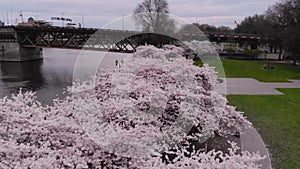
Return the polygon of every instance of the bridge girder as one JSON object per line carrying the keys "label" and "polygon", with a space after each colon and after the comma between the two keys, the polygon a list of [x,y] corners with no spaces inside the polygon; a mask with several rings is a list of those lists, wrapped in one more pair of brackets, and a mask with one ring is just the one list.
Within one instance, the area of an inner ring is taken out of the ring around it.
{"label": "bridge girder", "polygon": [[[96,50],[109,50],[125,52],[131,52],[135,50],[137,46],[142,44],[138,41],[141,39],[145,40],[145,36],[142,32],[126,31],[117,30],[99,29],[77,28],[55,27],[32,27],[18,26],[13,28],[15,29],[17,36],[14,40],[18,40],[19,44],[24,47],[42,47],[64,48],[79,49],[83,49],[81,48]],[[219,43],[222,42],[241,43],[258,44],[262,42],[262,38],[253,36],[235,35],[209,34],[207,36],[203,34],[202,35],[190,34],[178,34],[174,37],[178,37],[177,41],[181,40],[182,41],[196,39],[209,39],[210,41]],[[3,35],[2,36],[0,32],[0,40]]]}

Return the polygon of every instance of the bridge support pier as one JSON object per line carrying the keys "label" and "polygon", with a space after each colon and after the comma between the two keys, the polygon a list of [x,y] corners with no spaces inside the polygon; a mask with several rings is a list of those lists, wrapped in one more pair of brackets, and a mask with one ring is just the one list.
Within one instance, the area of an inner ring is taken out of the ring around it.
{"label": "bridge support pier", "polygon": [[35,48],[29,47],[31,48],[21,47],[18,42],[0,42],[0,61],[7,61],[16,62],[29,61],[41,59],[43,58],[42,51],[42,49],[40,48]]}

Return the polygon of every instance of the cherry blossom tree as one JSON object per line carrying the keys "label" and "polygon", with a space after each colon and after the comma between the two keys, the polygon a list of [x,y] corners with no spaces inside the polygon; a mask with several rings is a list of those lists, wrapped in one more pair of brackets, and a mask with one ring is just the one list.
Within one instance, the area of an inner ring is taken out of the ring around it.
{"label": "cherry blossom tree", "polygon": [[68,88],[69,96],[61,100],[54,100],[53,106],[43,106],[37,100],[34,92],[20,93],[9,98],[0,98],[0,168],[27,168],[31,169],[48,168],[74,169],[91,168],[130,168],[134,169],[141,168],[181,168],[247,168],[252,169],[261,167],[256,163],[264,157],[246,152],[239,153],[235,143],[230,143],[229,153],[217,151],[207,151],[200,149],[188,149],[192,140],[202,143],[216,134],[223,135],[231,135],[242,131],[251,125],[246,119],[241,112],[236,111],[234,107],[227,105],[227,100],[215,90],[216,80],[215,70],[207,65],[203,67],[194,66],[192,60],[188,60],[183,57],[184,50],[170,44],[160,49],[150,46],[139,47],[134,55],[125,59],[121,68],[100,70],[97,74],[94,81],[89,81],[76,84]]}

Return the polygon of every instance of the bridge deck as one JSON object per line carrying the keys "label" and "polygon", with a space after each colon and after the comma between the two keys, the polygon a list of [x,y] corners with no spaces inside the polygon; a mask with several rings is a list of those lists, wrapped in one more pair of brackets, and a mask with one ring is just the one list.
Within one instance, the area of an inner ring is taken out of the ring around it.
{"label": "bridge deck", "polygon": [[[52,26],[43,27],[21,26],[17,26],[15,27],[4,27],[0,28],[0,42],[5,42],[9,41],[18,42],[20,46],[26,47],[57,48],[66,48],[75,49],[88,48],[98,50],[110,50],[117,51],[130,52],[134,51],[137,46],[141,43],[141,39],[145,40],[145,37],[142,36],[143,32],[129,31],[117,30],[105,29],[83,28],[54,27]],[[176,34],[175,37],[180,37],[176,40],[189,40],[196,39],[202,36],[205,36],[201,39],[208,39],[213,42],[226,42],[258,44],[267,39],[251,35],[234,34],[207,33],[206,35],[186,34]]]}

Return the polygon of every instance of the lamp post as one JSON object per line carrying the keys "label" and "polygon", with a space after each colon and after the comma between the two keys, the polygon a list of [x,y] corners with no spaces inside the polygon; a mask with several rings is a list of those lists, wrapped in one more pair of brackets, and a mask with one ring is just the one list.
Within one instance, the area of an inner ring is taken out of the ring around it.
{"label": "lamp post", "polygon": [[62,27],[64,27],[64,13],[62,11],[62,19],[61,17],[62,23]]}
{"label": "lamp post", "polygon": [[8,14],[7,12],[6,15],[7,20],[5,21],[7,21],[7,25],[9,25],[9,21]]}
{"label": "lamp post", "polygon": [[81,14],[82,24],[82,28],[84,28],[84,18],[83,14]]}
{"label": "lamp post", "polygon": [[124,15],[122,15],[122,28],[123,32],[125,28],[124,21]]}

